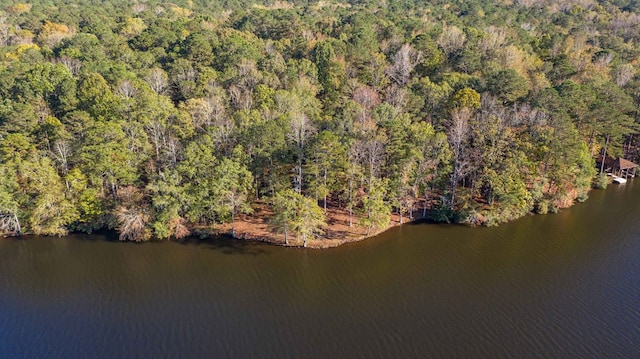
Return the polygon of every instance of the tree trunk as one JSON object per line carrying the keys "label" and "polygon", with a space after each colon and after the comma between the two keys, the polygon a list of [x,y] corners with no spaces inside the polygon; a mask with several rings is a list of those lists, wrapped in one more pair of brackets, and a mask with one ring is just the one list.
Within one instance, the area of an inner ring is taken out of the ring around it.
{"label": "tree trunk", "polygon": [[602,159],[601,163],[600,174],[602,174],[604,170],[604,165],[605,165],[607,149],[610,137],[608,133],[607,136],[604,148]]}
{"label": "tree trunk", "polygon": [[259,191],[259,182],[257,174],[255,177],[255,188],[256,200],[260,200]]}
{"label": "tree trunk", "polygon": [[353,225],[353,180],[354,179],[350,178],[349,183],[349,225],[350,229]]}
{"label": "tree trunk", "polygon": [[271,154],[269,154],[269,168],[268,166],[269,180],[268,178],[269,184],[268,182],[271,191],[271,195],[272,197],[275,196],[275,187],[273,184],[273,178],[272,180],[273,174],[273,159]]}
{"label": "tree trunk", "polygon": [[454,167],[450,184],[451,188],[451,198],[450,209],[453,210],[455,206],[455,199],[457,184],[459,180],[460,152],[460,144],[457,144],[455,151],[454,163]]}
{"label": "tree trunk", "polygon": [[295,172],[294,187],[294,191],[298,193],[302,193],[301,192],[303,184],[303,160],[302,155],[299,155],[299,158],[296,165]]}
{"label": "tree trunk", "polygon": [[325,167],[324,170],[323,177],[325,189],[325,194],[323,204],[324,213],[326,216],[327,210],[327,196],[326,194],[328,190],[327,187],[327,171]]}
{"label": "tree trunk", "polygon": [[324,213],[326,216],[327,210],[327,197],[325,194],[323,202],[323,207]]}
{"label": "tree trunk", "polygon": [[451,196],[450,201],[451,199],[450,208],[452,210],[453,210],[455,205],[455,199],[457,183],[457,175],[455,174],[456,170],[454,168],[454,174],[451,176],[453,177],[451,181]]}
{"label": "tree trunk", "polygon": [[2,233],[12,235],[19,236],[22,234],[20,225],[19,220],[15,212],[8,211],[5,215],[0,216],[0,236]]}
{"label": "tree trunk", "polygon": [[425,185],[424,195],[425,193],[425,198],[423,208],[423,218],[426,218],[427,211],[428,199],[428,191]]}
{"label": "tree trunk", "polygon": [[15,231],[16,235],[22,235],[20,223],[16,213],[14,213],[14,223]]}
{"label": "tree trunk", "polygon": [[234,239],[236,238],[235,225],[235,206],[232,210],[232,238]]}

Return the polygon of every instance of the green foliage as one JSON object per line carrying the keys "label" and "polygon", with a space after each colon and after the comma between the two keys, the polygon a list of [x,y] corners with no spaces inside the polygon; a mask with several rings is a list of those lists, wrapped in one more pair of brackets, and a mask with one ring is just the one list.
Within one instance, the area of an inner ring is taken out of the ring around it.
{"label": "green foliage", "polygon": [[[214,175],[214,180],[217,187],[216,200],[216,206],[215,210],[219,218],[226,219],[230,217],[232,224],[232,237],[235,237],[235,217],[237,213],[252,213],[252,208],[248,200],[249,196],[253,191],[253,177],[241,160],[237,154],[233,159],[226,158],[216,167]],[[240,154],[242,149],[238,148],[235,153]]]}
{"label": "green foliage", "polygon": [[606,173],[602,173],[595,176],[593,182],[593,188],[598,189],[606,189],[609,183],[609,179]]}
{"label": "green foliage", "polygon": [[325,214],[327,207],[327,197],[341,188],[339,181],[342,178],[347,165],[346,160],[346,150],[340,142],[339,138],[332,132],[328,131],[323,131],[315,137],[308,151],[307,173],[310,178],[307,182],[309,183],[309,192],[314,193],[317,199],[323,199],[323,203]]}
{"label": "green foliage", "polygon": [[386,228],[390,220],[390,216],[391,206],[385,201],[386,189],[388,185],[387,181],[374,178],[370,184],[367,193],[361,198],[362,204],[360,210],[360,224],[367,229],[367,234],[368,236],[373,228],[382,229]]}
{"label": "green foliage", "polygon": [[181,47],[184,56],[189,60],[206,66],[211,64],[214,59],[212,44],[216,42],[217,40],[214,35],[207,32],[190,34],[184,41]]}
{"label": "green foliage", "polygon": [[0,233],[11,235],[26,232],[59,235],[71,230],[119,229],[123,239],[182,238],[196,228],[205,232],[217,223],[231,221],[233,236],[237,214],[251,212],[254,197],[271,196],[278,209],[273,227],[306,243],[322,226],[322,212],[347,209],[351,225],[355,211],[368,231],[387,227],[390,212],[413,215],[421,202],[423,214],[437,220],[492,225],[535,211],[540,213],[553,212],[586,198],[590,186],[603,187],[605,177],[595,177],[594,157],[627,155],[638,163],[637,126],[639,34],[627,23],[635,10],[630,4],[607,3],[589,7],[569,6],[559,12],[555,3],[536,6],[496,2],[453,3],[356,1],[345,4],[226,2],[163,3],[85,2],[82,7],[55,0],[6,6],[0,36]]}
{"label": "green foliage", "polygon": [[100,74],[92,73],[83,78],[79,83],[78,92],[78,101],[79,99],[78,109],[88,112],[92,116],[97,119],[111,119],[114,115],[113,110],[116,105],[117,98],[112,93],[110,88],[106,81]]}
{"label": "green foliage", "polygon": [[307,240],[321,234],[324,226],[326,226],[325,218],[321,208],[318,207],[315,201],[289,189],[278,192],[271,200],[272,207],[274,214],[271,221],[271,226],[276,230],[284,234],[285,243],[289,245],[289,237],[292,233],[303,242],[303,246],[307,246]]}
{"label": "green foliage", "polygon": [[20,207],[19,198],[14,194],[19,190],[18,186],[16,173],[10,168],[0,165],[0,235],[20,235],[22,231],[21,223],[22,219],[22,215],[20,211]]}
{"label": "green foliage", "polygon": [[138,179],[137,168],[132,165],[135,163],[135,155],[127,146],[127,136],[124,131],[121,124],[117,122],[96,122],[86,130],[85,139],[85,145],[79,153],[79,165],[82,172],[86,174],[92,186],[99,188],[103,191],[110,190],[113,195],[117,194],[117,188],[121,185],[131,185]]}
{"label": "green foliage", "polygon": [[91,233],[90,232],[94,230],[99,229],[105,226],[104,217],[106,211],[104,200],[98,189],[89,186],[88,177],[77,168],[69,170],[64,179],[67,186],[67,196],[78,212],[78,218],[72,225],[72,229]]}
{"label": "green foliage", "polygon": [[446,201],[440,201],[433,209],[430,213],[430,219],[437,223],[457,223],[457,214]]}
{"label": "green foliage", "polygon": [[76,84],[67,68],[60,64],[56,65],[49,63],[44,63],[36,65],[28,71],[17,81],[13,91],[15,96],[20,99],[27,102],[34,102],[40,99],[44,100],[55,114],[60,115],[74,108],[76,104]]}
{"label": "green foliage", "polygon": [[488,91],[503,101],[513,103],[527,95],[529,91],[529,87],[525,79],[512,69],[505,69],[497,72],[488,77],[486,86]]}
{"label": "green foliage", "polygon": [[59,176],[48,158],[39,158],[26,161],[20,166],[21,175],[25,181],[24,188],[27,196],[26,201],[26,206],[29,210],[28,215],[27,225],[28,230],[36,234],[51,235],[62,235],[67,233],[67,226],[78,219],[78,213],[76,209],[65,196],[64,187]]}
{"label": "green foliage", "polygon": [[335,50],[330,42],[321,42],[316,45],[314,52],[315,63],[318,69],[318,79],[323,88],[325,93],[331,98],[335,98],[336,93],[341,87],[345,76],[341,68],[335,60],[336,56]]}
{"label": "green foliage", "polygon": [[175,171],[169,171],[166,173],[160,173],[147,187],[152,199],[152,207],[154,211],[154,216],[151,225],[155,237],[161,239],[174,238],[179,239],[188,235],[189,231],[183,225],[184,220],[183,216],[187,198],[182,185],[180,176]]}
{"label": "green foliage", "polygon": [[460,90],[459,90],[454,93],[451,99],[451,106],[454,108],[468,108],[474,110],[479,109],[481,105],[480,98],[480,94],[470,88],[466,87]]}

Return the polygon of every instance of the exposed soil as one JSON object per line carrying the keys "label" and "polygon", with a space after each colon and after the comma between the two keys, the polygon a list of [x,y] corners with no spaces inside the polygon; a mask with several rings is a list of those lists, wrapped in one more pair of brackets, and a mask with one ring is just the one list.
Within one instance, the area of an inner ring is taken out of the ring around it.
{"label": "exposed soil", "polygon": [[[383,232],[390,228],[400,225],[400,216],[396,213],[392,214],[389,224],[384,228],[373,228],[367,236],[367,228],[358,224],[358,218],[354,213],[352,226],[349,226],[349,212],[339,207],[338,203],[329,201],[326,215],[327,226],[324,230],[324,234],[319,238],[307,240],[307,248],[331,248],[347,243],[360,241]],[[288,244],[286,244],[283,233],[274,233],[269,225],[269,220],[272,216],[272,211],[266,202],[259,201],[253,204],[254,213],[247,215],[238,215],[235,224],[236,238],[244,240],[264,242],[277,245],[299,247],[303,246],[303,241],[290,235]],[[567,195],[560,200],[556,200],[554,204],[557,208],[567,208],[574,204],[577,191],[570,189]],[[231,223],[219,224],[215,229],[216,234],[231,236],[232,228]],[[414,211],[413,219],[422,219],[422,209]],[[487,220],[480,215],[477,222],[471,225],[482,225]],[[403,225],[412,221],[406,213],[403,217]],[[476,202],[481,203],[485,200],[481,198],[477,198]],[[436,204],[435,200],[428,205],[431,207]]]}
{"label": "exposed soil", "polygon": [[[324,234],[321,238],[307,240],[307,248],[329,248],[338,246],[342,244],[359,241],[375,235],[400,224],[400,217],[396,214],[392,215],[390,223],[387,227],[378,229],[374,228],[367,237],[367,228],[358,225],[356,216],[353,217],[353,225],[349,227],[349,214],[347,210],[341,209],[335,207],[331,207],[327,209],[327,226],[324,230]],[[247,215],[238,215],[235,224],[236,237],[240,239],[265,242],[273,244],[286,246],[283,233],[273,233],[268,222],[272,214],[269,206],[265,203],[258,203],[254,205],[254,213]],[[217,230],[220,234],[231,235],[231,224],[227,223],[218,226]],[[297,239],[289,235],[289,242],[288,246],[303,246],[302,239]],[[404,215],[402,223],[406,223],[410,221],[408,217]]]}

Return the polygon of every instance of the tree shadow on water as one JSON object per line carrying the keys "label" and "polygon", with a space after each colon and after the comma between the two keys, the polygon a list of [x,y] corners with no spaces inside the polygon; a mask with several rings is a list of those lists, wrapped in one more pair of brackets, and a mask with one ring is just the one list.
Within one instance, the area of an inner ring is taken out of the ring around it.
{"label": "tree shadow on water", "polygon": [[[82,241],[99,242],[106,242],[120,245],[137,246],[141,246],[172,242],[182,245],[196,246],[205,249],[220,251],[225,254],[257,255],[269,253],[266,249],[267,244],[249,240],[235,239],[223,235],[219,236],[209,236],[205,237],[193,236],[187,237],[180,240],[167,240],[151,239],[148,241],[135,242],[129,241],[119,241],[117,232],[105,230],[103,231],[97,231],[92,234],[79,233],[68,235],[67,237]],[[24,237],[10,237],[17,239],[24,239]],[[39,236],[31,236],[36,238]]]}
{"label": "tree shadow on water", "polygon": [[259,243],[257,242],[231,238],[223,236],[217,236],[215,237],[208,237],[204,238],[194,237],[188,237],[181,240],[178,243],[182,245],[189,245],[202,247],[207,249],[219,251],[224,254],[235,255],[250,255],[255,256],[269,253],[265,249],[266,244]]}

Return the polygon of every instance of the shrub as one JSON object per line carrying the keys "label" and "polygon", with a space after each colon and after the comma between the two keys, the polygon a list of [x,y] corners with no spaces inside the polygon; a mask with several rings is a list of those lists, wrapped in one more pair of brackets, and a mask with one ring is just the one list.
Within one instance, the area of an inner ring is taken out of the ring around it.
{"label": "shrub", "polygon": [[594,177],[593,184],[593,188],[596,189],[605,189],[607,186],[609,182],[609,178],[608,177],[605,173],[602,173]]}

